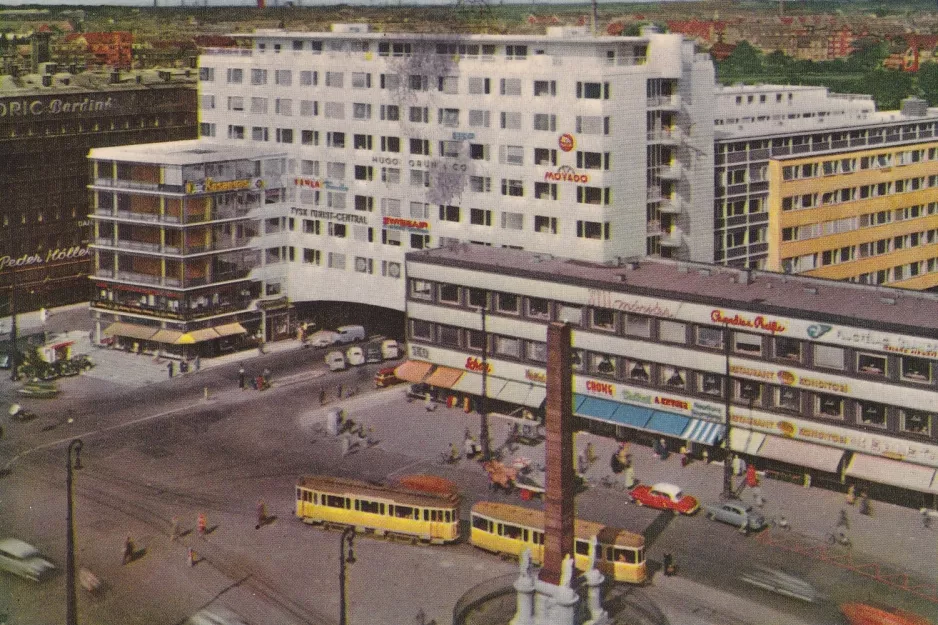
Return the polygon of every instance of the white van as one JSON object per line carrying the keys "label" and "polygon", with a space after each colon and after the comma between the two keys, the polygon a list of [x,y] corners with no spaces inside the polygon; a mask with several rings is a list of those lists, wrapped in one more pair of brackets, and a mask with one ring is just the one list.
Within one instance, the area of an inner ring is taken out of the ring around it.
{"label": "white van", "polygon": [[358,346],[352,346],[346,350],[346,356],[348,363],[353,366],[357,366],[364,365],[366,360],[364,352],[362,348]]}
{"label": "white van", "polygon": [[401,348],[398,342],[392,339],[385,339],[381,344],[382,357],[386,360],[393,360],[401,357]]}
{"label": "white van", "polygon": [[366,338],[364,327],[360,325],[348,325],[344,326],[341,326],[336,329],[340,343],[350,343],[359,340],[363,340]]}
{"label": "white van", "polygon": [[332,351],[325,355],[325,361],[330,371],[340,371],[347,368],[347,364],[345,356],[341,351]]}

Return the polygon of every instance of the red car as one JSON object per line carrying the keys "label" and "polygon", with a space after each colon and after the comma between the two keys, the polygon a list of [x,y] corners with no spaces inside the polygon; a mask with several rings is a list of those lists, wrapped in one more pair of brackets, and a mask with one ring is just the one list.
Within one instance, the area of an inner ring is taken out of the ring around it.
{"label": "red car", "polygon": [[689,515],[694,514],[699,508],[699,502],[695,497],[684,494],[679,487],[668,483],[657,483],[653,485],[639,485],[630,491],[631,497],[637,505],[672,511],[672,512]]}
{"label": "red car", "polygon": [[395,375],[395,367],[387,367],[389,368],[384,368],[378,371],[375,377],[375,382],[376,388],[381,388],[398,384],[404,382]]}

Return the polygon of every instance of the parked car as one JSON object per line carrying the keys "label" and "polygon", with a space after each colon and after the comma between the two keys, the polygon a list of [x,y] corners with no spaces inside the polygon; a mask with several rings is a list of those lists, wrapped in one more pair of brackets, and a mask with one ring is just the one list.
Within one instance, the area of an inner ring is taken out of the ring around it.
{"label": "parked car", "polygon": [[379,370],[375,377],[375,384],[376,388],[383,388],[405,382],[395,375],[395,367],[387,367]]}
{"label": "parked car", "polygon": [[347,368],[347,362],[344,354],[340,351],[332,351],[327,353],[324,360],[330,371],[340,371]]}
{"label": "parked car", "polygon": [[380,341],[372,341],[364,345],[363,349],[366,363],[370,364],[383,362],[383,355],[381,343]]}
{"label": "parked car", "polygon": [[668,483],[658,483],[651,485],[639,485],[630,491],[632,499],[640,506],[649,506],[657,509],[670,510],[675,513],[679,513],[689,515],[695,513],[699,508],[699,502],[695,497],[684,494],[678,486]]}
{"label": "parked car", "polygon": [[740,502],[715,502],[704,506],[704,512],[709,519],[729,524],[739,528],[746,528],[750,530],[757,531],[765,527],[766,524],[764,516],[755,511],[752,507]]}
{"label": "parked car", "polygon": [[362,348],[358,346],[353,346],[348,348],[345,354],[349,365],[356,366],[364,365],[366,361],[364,352]]}
{"label": "parked car", "polygon": [[360,325],[345,325],[337,328],[336,331],[338,335],[338,342],[345,344],[354,342],[360,340],[364,340],[366,336],[364,327]]}
{"label": "parked car", "polygon": [[0,539],[0,569],[7,571],[16,575],[36,581],[40,581],[49,575],[56,568],[53,564],[42,557],[39,551],[34,547],[23,541],[13,538]]}
{"label": "parked car", "polygon": [[420,400],[425,400],[429,396],[432,398],[430,385],[425,383],[417,383],[409,386],[406,393],[407,400],[411,401],[415,399]]}
{"label": "parked car", "polygon": [[339,337],[338,333],[330,330],[321,330],[311,334],[308,338],[307,343],[312,347],[316,348],[327,347],[335,344],[339,341]]}
{"label": "parked car", "polygon": [[400,345],[395,339],[387,339],[381,342],[382,357],[386,360],[394,360],[400,358],[402,354],[402,350]]}

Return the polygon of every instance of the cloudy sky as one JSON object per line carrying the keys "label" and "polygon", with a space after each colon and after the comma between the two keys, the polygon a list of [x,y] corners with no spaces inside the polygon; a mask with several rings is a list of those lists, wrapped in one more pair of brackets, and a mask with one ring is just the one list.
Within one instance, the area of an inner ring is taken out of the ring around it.
{"label": "cloudy sky", "polygon": [[[33,0],[29,2],[22,0],[0,0],[0,8],[16,8],[69,5],[71,6],[92,5],[153,6],[153,0]],[[256,0],[157,0],[159,6],[178,6],[182,4],[189,6],[201,6],[205,4],[209,6],[231,6],[236,5],[251,6],[256,4]],[[296,5],[307,6],[344,4],[375,5],[390,4],[389,0],[293,0]],[[403,0],[404,4],[455,4],[456,0]],[[537,0],[536,4],[557,3],[576,3],[569,0]],[[267,0],[267,6],[285,5],[288,0]],[[505,0],[505,3],[529,4],[531,0]],[[494,3],[498,3],[502,0],[488,0]],[[657,0],[661,1],[681,1],[679,0]],[[401,0],[393,0],[394,5]]]}

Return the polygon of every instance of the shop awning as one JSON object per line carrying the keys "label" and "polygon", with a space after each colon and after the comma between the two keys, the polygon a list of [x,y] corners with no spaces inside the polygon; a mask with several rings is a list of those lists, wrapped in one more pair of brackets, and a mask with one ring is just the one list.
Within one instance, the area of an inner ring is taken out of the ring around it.
{"label": "shop awning", "polygon": [[533,385],[531,390],[527,397],[526,405],[530,407],[539,408],[544,404],[547,390],[545,386]]}
{"label": "shop awning", "polygon": [[[453,384],[452,389],[456,391],[468,394],[480,396],[482,393],[482,375],[464,371],[462,376]],[[491,385],[492,379],[490,376],[487,381],[487,394],[491,397]]]}
{"label": "shop awning", "polygon": [[837,472],[841,460],[844,454],[844,450],[806,442],[768,435],[759,450],[758,455],[783,462],[833,473]]}
{"label": "shop awning", "polygon": [[464,373],[462,370],[455,369],[443,366],[437,366],[437,368],[423,381],[431,386],[443,388],[452,388],[453,386]]}
{"label": "shop awning", "polygon": [[46,346],[46,348],[54,350],[64,349],[65,348],[73,345],[75,341],[65,341]]}
{"label": "shop awning", "polygon": [[580,416],[596,418],[604,420],[612,420],[617,408],[620,404],[616,402],[601,399],[589,396],[575,395],[574,410]]}
{"label": "shop awning", "polygon": [[161,343],[170,344],[176,344],[183,335],[183,333],[175,330],[161,329],[154,334],[149,340]]}
{"label": "shop awning", "polygon": [[416,383],[422,382],[433,366],[431,363],[416,361],[407,361],[396,368],[395,373],[396,377],[407,382]]}
{"label": "shop awning", "polygon": [[496,399],[510,403],[520,405],[530,405],[527,398],[535,386],[530,383],[525,383],[508,381],[499,392]]}
{"label": "shop awning", "polygon": [[176,342],[178,344],[193,344],[219,338],[219,336],[214,328],[206,328],[188,332],[179,337]]}
{"label": "shop awning", "polygon": [[244,334],[247,334],[247,330],[239,323],[231,323],[215,327],[214,329],[221,337]]}
{"label": "shop awning", "polygon": [[751,455],[757,455],[758,450],[765,440],[767,435],[761,432],[735,427],[730,430],[729,440],[731,449],[734,451]]}
{"label": "shop awning", "polygon": [[682,434],[681,438],[707,445],[713,445],[724,436],[725,429],[723,425],[715,422],[697,419],[692,419],[689,425]]}
{"label": "shop awning", "polygon": [[690,420],[686,417],[677,414],[661,411],[655,411],[644,428],[677,437],[686,429]]}
{"label": "shop awning", "polygon": [[147,340],[158,332],[158,328],[143,326],[120,322],[115,322],[108,326],[102,333],[107,336],[118,336],[138,339],[141,340]]}
{"label": "shop awning", "polygon": [[938,493],[934,483],[936,472],[935,468],[859,453],[854,453],[853,457],[846,470],[846,474],[852,477],[863,479],[873,482],[887,484],[921,492]]}

